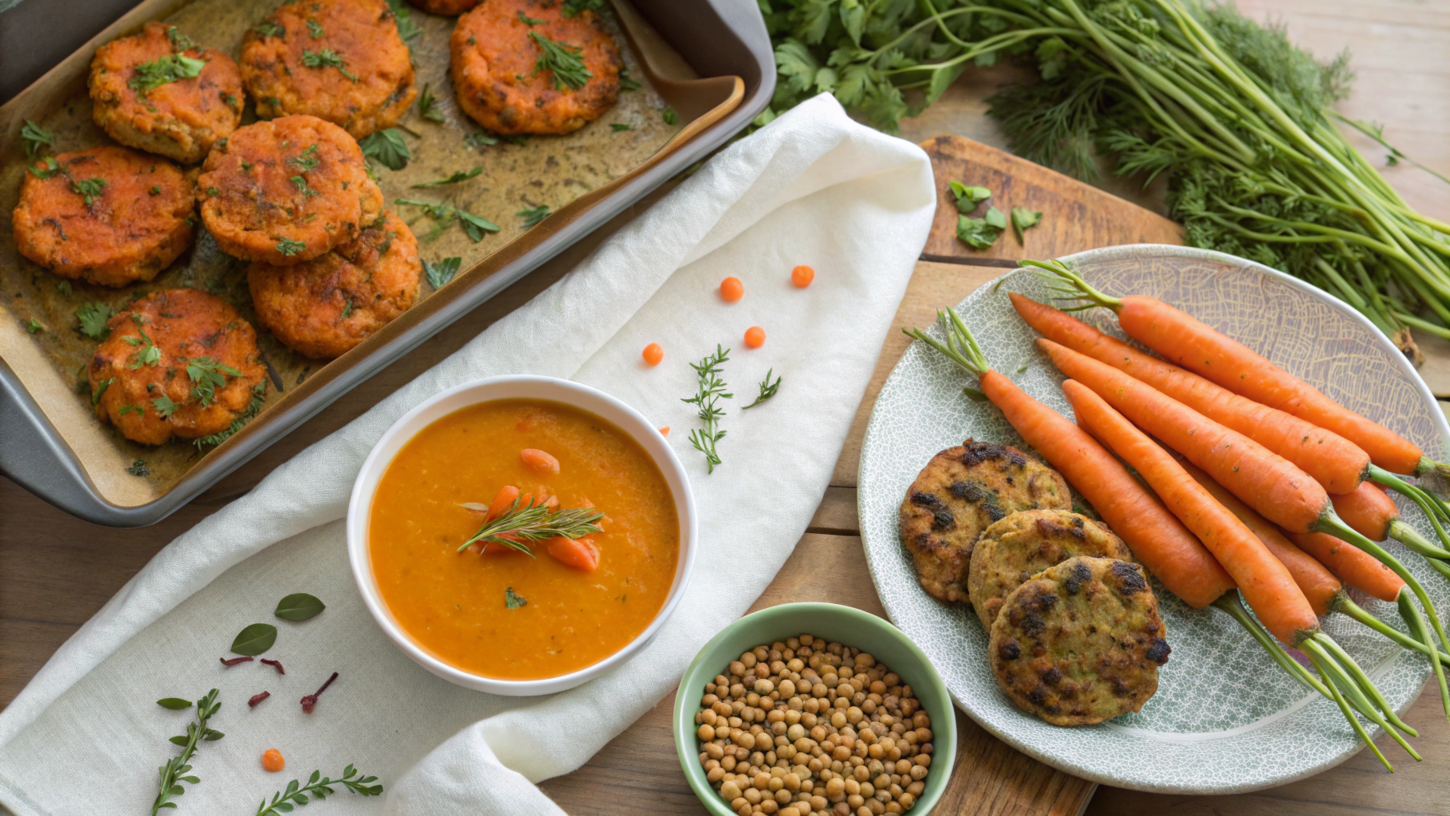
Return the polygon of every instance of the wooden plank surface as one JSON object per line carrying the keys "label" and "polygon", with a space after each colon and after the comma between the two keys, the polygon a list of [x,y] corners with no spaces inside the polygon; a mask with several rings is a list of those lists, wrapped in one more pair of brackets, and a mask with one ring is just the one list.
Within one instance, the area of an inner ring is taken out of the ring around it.
{"label": "wooden plank surface", "polygon": [[[280,463],[358,415],[557,279],[598,241],[638,213],[648,200],[557,261],[534,274],[369,381],[163,523],[143,530],[112,530],[83,523],[46,505],[9,481],[0,478],[0,704],[7,704],[49,656],[166,542],[242,494]],[[1258,19],[1281,18],[1293,39],[1324,57],[1352,44],[1357,78],[1353,94],[1339,106],[1346,115],[1386,123],[1386,136],[1408,154],[1445,173],[1450,162],[1450,5],[1419,0],[1238,0],[1243,11]],[[1428,760],[1387,776],[1365,752],[1320,776],[1267,791],[1228,797],[1161,796],[1101,787],[1088,806],[1088,814],[1274,814],[1423,813],[1450,814],[1440,783],[1450,763],[1450,729],[1431,694],[1416,703],[1408,719],[1422,727],[1417,746]],[[834,600],[881,614],[859,546],[855,489],[861,434],[879,386],[907,344],[907,337],[891,333],[828,491],[798,549],[756,605],[795,600]],[[637,811],[642,800],[653,813],[702,813],[678,769],[669,735],[667,698],[578,772],[544,783],[544,789],[571,814],[611,814]],[[962,761],[940,814],[1073,814],[1080,808],[1091,786],[1011,751],[960,715]],[[923,325],[938,306],[956,302],[1003,269],[959,263],[1074,251],[1071,241],[1101,227],[1087,212],[1087,223],[1075,231],[1047,218],[1022,248],[1009,233],[992,253],[978,256],[940,240],[932,245],[957,263],[921,262],[896,318],[899,325]],[[1002,136],[985,114],[985,100],[997,87],[1022,75],[1006,65],[968,73],[939,103],[903,125],[903,136],[917,142],[945,133],[963,134],[986,144],[1003,146]],[[1450,214],[1450,187],[1405,164],[1384,171],[1411,204],[1433,214]],[[1040,210],[1035,170],[1023,168],[995,183],[986,165],[975,182],[998,190],[997,205],[1007,213],[1013,204]],[[1437,394],[1450,396],[1450,345],[1422,341],[1430,361],[1422,372]],[[1160,206],[1161,190],[1142,191],[1129,181],[1108,179],[1104,187],[1151,208]],[[1136,221],[1141,229],[1163,230],[1163,222]],[[1074,209],[1067,222],[1081,221],[1084,213]],[[941,212],[939,218],[954,224],[954,214]]]}

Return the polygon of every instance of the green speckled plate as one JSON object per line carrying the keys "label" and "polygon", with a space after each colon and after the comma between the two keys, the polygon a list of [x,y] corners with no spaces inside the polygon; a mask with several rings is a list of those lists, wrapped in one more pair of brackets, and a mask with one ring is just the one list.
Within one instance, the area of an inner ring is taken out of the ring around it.
{"label": "green speckled plate", "polygon": [[[1059,729],[1018,710],[999,692],[986,659],[987,635],[968,608],[938,602],[922,591],[898,538],[897,509],[907,487],[930,456],[969,437],[1026,447],[995,407],[962,395],[971,378],[921,343],[914,343],[881,390],[866,433],[859,472],[859,514],[866,556],[879,595],[892,621],[923,649],[941,673],[956,704],[983,727],[1020,750],[1068,773],[1106,784],[1148,791],[1201,794],[1241,792],[1285,783],[1326,770],[1362,748],[1334,704],[1306,691],[1283,673],[1230,617],[1211,609],[1194,611],[1155,584],[1173,652],[1160,674],[1159,691],[1140,711],[1097,726]],[[1331,296],[1259,264],[1217,253],[1169,246],[1137,245],[1090,251],[1068,258],[1092,285],[1110,294],[1144,294],[1164,299],[1254,348],[1348,407],[1380,421],[1432,452],[1446,451],[1450,428],[1428,388],[1392,344],[1357,313]],[[1073,415],[1059,388],[1062,377],[1033,345],[1035,334],[1014,314],[1007,290],[1045,301],[1050,295],[1038,277],[1019,270],[999,285],[983,286],[956,307],[995,367],[1036,398],[1068,417]],[[1408,710],[1431,672],[1428,664],[1349,620],[1331,615],[1323,627],[1367,669],[1397,711]],[[1440,610],[1450,610],[1450,583],[1394,543],[1391,548],[1420,579]],[[1105,331],[1123,337],[1109,311],[1097,309],[1079,315]],[[1356,600],[1392,625],[1401,625],[1391,605],[1356,595]],[[1430,534],[1419,512],[1401,504],[1403,516]],[[1399,766],[1414,761],[1390,743],[1386,755]]]}

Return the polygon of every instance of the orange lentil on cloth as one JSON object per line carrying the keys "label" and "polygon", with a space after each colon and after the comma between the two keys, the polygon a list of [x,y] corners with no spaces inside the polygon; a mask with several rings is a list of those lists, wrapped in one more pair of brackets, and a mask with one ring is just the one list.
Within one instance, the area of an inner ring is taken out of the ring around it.
{"label": "orange lentil on cloth", "polygon": [[724,278],[720,286],[720,290],[721,296],[725,301],[733,303],[743,299],[744,287],[741,280],[733,276]]}
{"label": "orange lentil on cloth", "polygon": [[285,767],[285,760],[281,752],[276,749],[268,749],[262,756],[261,761],[264,769],[269,772],[281,772]]}
{"label": "orange lentil on cloth", "polygon": [[759,348],[764,344],[766,337],[764,329],[758,326],[753,326],[746,330],[744,337],[745,344],[750,348]]}
{"label": "orange lentil on cloth", "polygon": [[656,366],[663,360],[664,353],[662,347],[657,343],[650,343],[643,349],[642,356],[645,362],[651,367]]}
{"label": "orange lentil on cloth", "polygon": [[792,282],[796,287],[803,288],[808,287],[813,281],[815,274],[814,269],[807,265],[798,265],[792,269],[791,278]]}

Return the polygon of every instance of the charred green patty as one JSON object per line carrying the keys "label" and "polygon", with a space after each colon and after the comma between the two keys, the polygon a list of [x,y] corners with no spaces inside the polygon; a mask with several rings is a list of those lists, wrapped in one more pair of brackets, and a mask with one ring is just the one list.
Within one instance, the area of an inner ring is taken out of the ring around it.
{"label": "charred green patty", "polygon": [[949,448],[933,457],[910,487],[900,509],[900,530],[903,544],[912,555],[920,583],[930,595],[949,602],[970,602],[967,582],[972,550],[982,530],[1012,513],[1035,508],[1070,509],[1071,499],[1065,480],[1053,470],[1011,447],[968,440],[961,446]]}
{"label": "charred green patty", "polygon": [[973,607],[988,633],[1005,598],[1020,585],[1045,570],[1070,558],[1081,556],[1105,557],[1125,561],[1133,561],[1128,547],[1102,523],[1073,512],[1055,509],[1038,509],[1014,513],[988,527],[977,541],[972,553],[968,581],[968,587]]}
{"label": "charred green patty", "polygon": [[991,629],[989,658],[1000,688],[1019,707],[1054,725],[1069,726],[1099,723],[1140,708],[1156,692],[1158,667],[1167,661],[1170,650],[1154,596],[1139,565],[1106,558],[1078,557],[1062,562],[1021,585],[1007,597]]}

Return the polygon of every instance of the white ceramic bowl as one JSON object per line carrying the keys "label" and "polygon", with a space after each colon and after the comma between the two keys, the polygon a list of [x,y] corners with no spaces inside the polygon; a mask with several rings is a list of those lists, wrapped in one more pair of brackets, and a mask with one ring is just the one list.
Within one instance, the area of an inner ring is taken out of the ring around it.
{"label": "white ceramic bowl", "polygon": [[[606,673],[630,659],[652,639],[682,598],[694,563],[697,537],[696,507],[684,469],[662,435],[639,412],[608,394],[570,381],[538,376],[509,376],[479,380],[439,393],[408,412],[386,431],[364,462],[351,494],[347,518],[348,553],[356,583],[371,614],[390,639],[413,660],[436,675],[464,687],[509,696],[534,696],[564,691]],[[457,669],[433,656],[408,637],[382,601],[371,566],[367,535],[373,498],[382,476],[398,452],[420,431],[442,417],[469,406],[501,399],[541,399],[567,404],[602,417],[637,441],[661,471],[672,494],[679,526],[680,551],[672,587],[664,605],[648,627],[621,650],[599,662],[569,674],[537,680],[502,680]]]}

